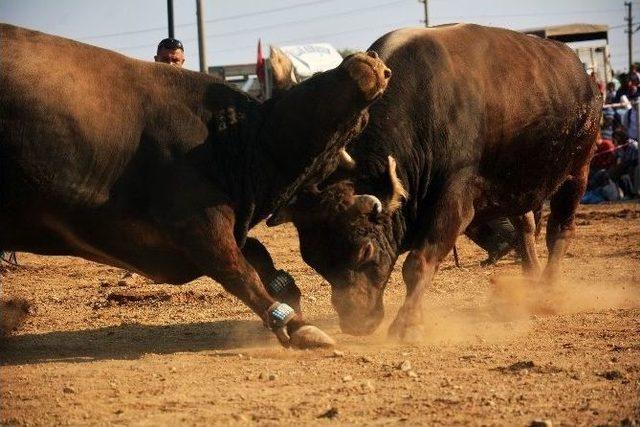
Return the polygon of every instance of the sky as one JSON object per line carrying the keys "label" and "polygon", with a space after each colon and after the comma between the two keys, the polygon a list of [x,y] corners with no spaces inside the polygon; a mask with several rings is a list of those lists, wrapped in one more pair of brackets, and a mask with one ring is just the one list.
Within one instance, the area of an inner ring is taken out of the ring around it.
{"label": "sky", "polygon": [[[377,38],[395,28],[424,25],[421,21],[424,17],[423,3],[414,0],[204,0],[204,10],[207,66],[255,62],[257,40],[261,37],[266,56],[269,44],[282,45],[327,42],[339,49],[346,48],[364,50]],[[161,0],[0,0],[0,21],[70,38],[116,51],[139,59],[153,60],[157,43],[167,35],[167,1]],[[452,22],[470,22],[519,30],[527,28],[580,22],[585,23],[606,24],[610,26],[609,39],[613,68],[618,71],[626,69],[628,63],[624,0],[428,0],[430,25]],[[175,36],[185,44],[186,68],[199,69],[195,0],[174,0]],[[633,35],[634,60],[640,60],[640,31]],[[633,20],[640,25],[640,0],[633,0]]]}

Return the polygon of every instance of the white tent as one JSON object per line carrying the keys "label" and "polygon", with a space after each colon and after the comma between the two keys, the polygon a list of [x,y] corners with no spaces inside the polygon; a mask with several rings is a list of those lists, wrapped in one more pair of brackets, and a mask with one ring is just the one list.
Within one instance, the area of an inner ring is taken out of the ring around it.
{"label": "white tent", "polygon": [[327,43],[314,43],[314,44],[283,46],[279,49],[286,54],[292,61],[297,80],[301,81],[312,76],[313,74],[329,70],[335,68],[342,62],[342,58],[340,54],[334,47]]}

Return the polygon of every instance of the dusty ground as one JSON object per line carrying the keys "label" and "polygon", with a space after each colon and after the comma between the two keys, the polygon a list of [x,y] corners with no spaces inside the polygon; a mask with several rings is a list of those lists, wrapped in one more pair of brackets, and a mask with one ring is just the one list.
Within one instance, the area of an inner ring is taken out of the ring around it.
{"label": "dusty ground", "polygon": [[[254,232],[270,249],[279,267],[289,269],[304,292],[303,307],[309,317],[339,340],[338,351],[284,351],[251,313],[208,278],[180,287],[154,284],[136,276],[118,283],[123,271],[74,258],[18,254],[22,269],[6,268],[3,279],[3,295],[31,299],[36,311],[21,330],[4,343],[0,351],[1,425],[91,425],[332,424],[419,424],[526,425],[536,419],[550,420],[556,425],[613,425],[640,423],[640,207],[637,203],[581,208],[577,238],[564,265],[564,283],[554,292],[529,292],[512,257],[489,269],[478,266],[484,254],[462,237],[458,246],[465,269],[457,269],[447,260],[428,296],[430,328],[423,345],[405,346],[385,342],[385,328],[365,339],[340,334],[329,300],[329,287],[299,258],[295,230],[288,226],[273,230],[260,227]],[[398,267],[387,289],[387,321],[391,320],[404,293]],[[122,301],[122,294],[140,295],[141,301]],[[539,246],[542,257],[546,257],[542,237]]]}

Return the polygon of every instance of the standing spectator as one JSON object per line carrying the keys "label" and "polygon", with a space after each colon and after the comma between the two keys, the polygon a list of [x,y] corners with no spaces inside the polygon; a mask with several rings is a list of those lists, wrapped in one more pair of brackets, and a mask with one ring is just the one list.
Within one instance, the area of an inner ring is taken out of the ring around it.
{"label": "standing spectator", "polygon": [[625,103],[637,99],[640,94],[637,87],[629,77],[628,75],[621,75],[621,85],[616,94],[616,102]]}
{"label": "standing spectator", "polygon": [[613,82],[609,82],[606,86],[605,100],[605,104],[612,104],[616,102],[616,94],[615,83]]}
{"label": "standing spectator", "polygon": [[640,93],[638,90],[638,85],[634,84],[632,80],[628,80],[627,83],[627,89],[625,94],[629,101],[633,101],[637,99],[640,95]]}
{"label": "standing spectator", "polygon": [[635,63],[631,65],[631,68],[629,72],[629,80],[636,86],[640,85],[640,72],[639,72],[637,64],[635,64]]}
{"label": "standing spectator", "polygon": [[155,62],[162,62],[179,67],[182,67],[185,61],[184,50],[183,44],[179,40],[172,38],[166,38],[159,42],[157,49],[157,53],[154,57]]}
{"label": "standing spectator", "polygon": [[638,142],[630,138],[624,128],[620,127],[614,131],[613,138],[616,148],[616,165],[609,170],[609,174],[612,180],[618,184],[627,198],[633,198],[637,195],[636,191],[636,187],[639,183],[634,184],[632,180],[634,176],[636,168],[638,167]]}

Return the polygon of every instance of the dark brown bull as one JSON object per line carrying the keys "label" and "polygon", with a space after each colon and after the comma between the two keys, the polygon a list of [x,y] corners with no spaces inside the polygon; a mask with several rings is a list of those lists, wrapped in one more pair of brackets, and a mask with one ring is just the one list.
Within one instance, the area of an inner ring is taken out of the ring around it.
{"label": "dark brown bull", "polygon": [[[356,54],[328,73],[320,74],[265,105],[207,75],[160,64],[134,60],[115,53],[73,41],[7,25],[0,25],[2,68],[0,75],[0,248],[51,255],[73,255],[135,271],[160,282],[184,283],[203,275],[212,277],[264,319],[284,344],[303,348],[332,344],[332,339],[278,302],[266,289],[277,273],[267,251],[257,240],[247,238],[247,231],[295,193],[297,188],[327,174],[342,148],[366,124],[366,109],[385,89],[390,72],[374,54]],[[297,307],[299,296],[292,295],[289,303]]]}
{"label": "dark brown bull", "polygon": [[552,282],[574,229],[574,214],[586,184],[588,162],[596,139],[602,101],[575,54],[566,45],[507,30],[462,24],[425,29],[403,29],[385,35],[371,46],[395,72],[387,91],[370,110],[370,123],[349,150],[358,167],[332,175],[325,188],[306,191],[282,215],[271,221],[271,225],[292,219],[299,233],[302,257],[331,283],[333,303],[344,331],[360,335],[372,332],[383,318],[383,290],[399,254],[409,252],[402,271],[407,288],[406,299],[390,329],[390,335],[409,340],[423,335],[422,300],[424,289],[430,285],[441,261],[450,252],[457,237],[469,226],[503,216],[514,217],[523,241],[525,270],[537,276],[539,269],[534,243],[534,212],[550,197],[551,209],[546,234],[549,257],[543,279]]}

